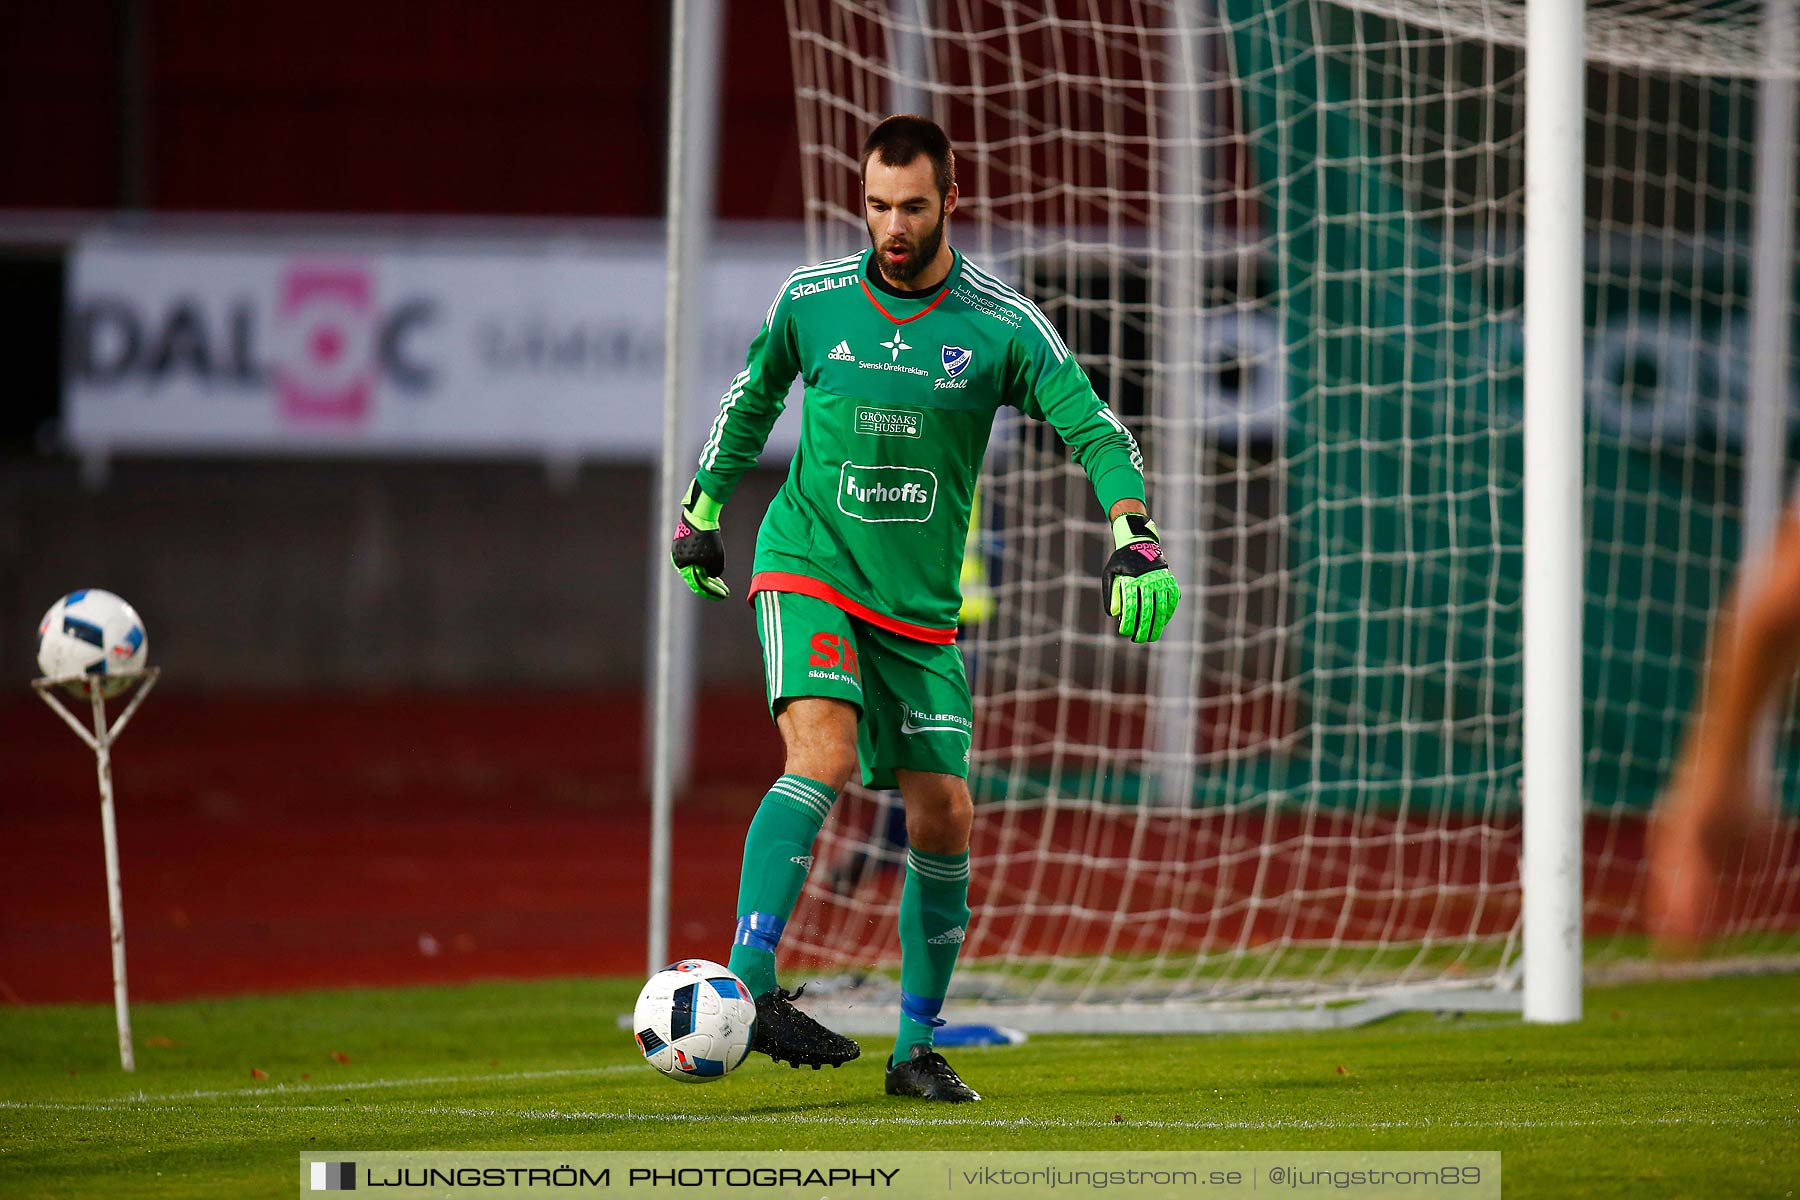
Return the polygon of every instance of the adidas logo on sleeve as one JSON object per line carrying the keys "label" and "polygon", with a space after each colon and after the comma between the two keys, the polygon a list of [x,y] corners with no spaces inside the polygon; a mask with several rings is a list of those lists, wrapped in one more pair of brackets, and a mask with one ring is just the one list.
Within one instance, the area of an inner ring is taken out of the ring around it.
{"label": "adidas logo on sleeve", "polygon": [[855,356],[848,346],[847,340],[841,340],[836,347],[829,352],[828,357],[833,360],[844,361],[855,361]]}

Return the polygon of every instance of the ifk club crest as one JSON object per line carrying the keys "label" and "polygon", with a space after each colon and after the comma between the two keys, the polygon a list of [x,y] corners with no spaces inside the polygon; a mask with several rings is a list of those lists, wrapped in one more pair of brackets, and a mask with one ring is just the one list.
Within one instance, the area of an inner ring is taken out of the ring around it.
{"label": "ifk club crest", "polygon": [[942,365],[948,377],[955,378],[962,374],[972,361],[972,349],[950,346],[945,346],[942,350]]}

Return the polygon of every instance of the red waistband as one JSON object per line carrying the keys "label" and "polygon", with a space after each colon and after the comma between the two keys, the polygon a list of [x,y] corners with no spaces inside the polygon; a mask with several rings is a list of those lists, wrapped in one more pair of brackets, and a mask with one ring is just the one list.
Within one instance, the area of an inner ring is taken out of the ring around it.
{"label": "red waistband", "polygon": [[764,591],[791,593],[809,596],[826,602],[876,627],[916,640],[937,644],[950,644],[956,641],[957,631],[954,627],[947,629],[936,629],[907,622],[879,613],[858,602],[847,597],[828,585],[806,576],[781,572],[761,572],[752,576],[749,592],[749,599]]}

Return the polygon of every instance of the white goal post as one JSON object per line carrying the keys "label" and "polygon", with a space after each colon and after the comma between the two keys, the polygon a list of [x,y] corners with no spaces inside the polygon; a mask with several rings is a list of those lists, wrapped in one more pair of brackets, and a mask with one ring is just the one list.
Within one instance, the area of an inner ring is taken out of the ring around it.
{"label": "white goal post", "polygon": [[[1717,598],[1777,504],[1786,446],[1778,422],[1793,402],[1792,317],[1792,222],[1793,35],[1746,0],[1434,0],[788,0],[809,238],[817,258],[863,246],[855,153],[869,127],[904,101],[944,123],[960,153],[955,245],[1036,298],[1146,449],[1150,495],[1185,590],[1183,619],[1148,650],[1107,635],[1096,602],[1105,525],[1082,475],[1043,427],[1003,414],[987,464],[967,575],[991,602],[963,634],[977,705],[972,922],[947,1014],[1042,1029],[1190,1029],[1342,1024],[1406,1008],[1522,1009],[1534,1020],[1575,1019],[1583,980],[1650,970],[1640,911],[1644,820],[1684,727]],[[900,881],[891,798],[851,789],[820,836],[817,868],[783,941],[784,971],[827,972],[844,984],[846,1029],[887,1026]],[[1730,888],[1716,967],[1800,961],[1800,836],[1790,805],[1768,864]],[[1784,712],[1771,766],[1784,794],[1800,765]]]}

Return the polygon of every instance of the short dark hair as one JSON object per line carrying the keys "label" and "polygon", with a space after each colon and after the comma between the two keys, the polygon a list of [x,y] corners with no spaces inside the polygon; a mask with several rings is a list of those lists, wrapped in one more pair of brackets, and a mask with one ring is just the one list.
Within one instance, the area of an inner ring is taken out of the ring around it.
{"label": "short dark hair", "polygon": [[886,118],[872,130],[864,144],[859,162],[865,182],[870,156],[878,153],[883,164],[892,167],[904,167],[923,155],[929,157],[934,167],[934,182],[942,198],[955,184],[955,156],[947,135],[933,120],[916,114],[898,114]]}

